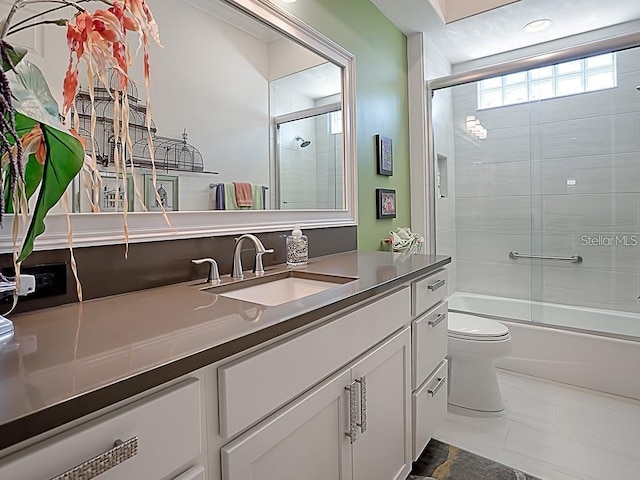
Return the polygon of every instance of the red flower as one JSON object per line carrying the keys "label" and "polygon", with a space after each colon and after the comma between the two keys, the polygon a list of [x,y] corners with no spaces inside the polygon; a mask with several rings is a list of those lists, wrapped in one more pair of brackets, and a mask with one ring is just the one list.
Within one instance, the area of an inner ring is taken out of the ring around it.
{"label": "red flower", "polygon": [[145,84],[149,83],[149,59],[148,46],[150,37],[160,46],[158,27],[145,0],[116,0],[108,10],[97,10],[92,14],[87,11],[80,12],[67,26],[67,42],[70,53],[69,62],[63,85],[63,105],[62,114],[66,115],[70,109],[78,90],[78,68],[81,57],[87,61],[89,76],[97,75],[106,86],[107,71],[112,68],[119,72],[121,87],[125,89],[129,80],[128,69],[131,63],[131,57],[126,39],[126,30],[139,32],[144,55],[144,66]]}

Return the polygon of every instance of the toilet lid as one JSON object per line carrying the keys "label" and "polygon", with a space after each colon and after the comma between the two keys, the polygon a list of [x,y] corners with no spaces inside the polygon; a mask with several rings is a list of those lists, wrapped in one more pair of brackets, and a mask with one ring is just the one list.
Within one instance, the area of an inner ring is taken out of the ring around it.
{"label": "toilet lid", "polygon": [[472,315],[453,312],[449,312],[448,317],[448,332],[450,336],[461,338],[492,339],[508,336],[509,332],[508,328],[504,325],[496,321],[489,319]]}

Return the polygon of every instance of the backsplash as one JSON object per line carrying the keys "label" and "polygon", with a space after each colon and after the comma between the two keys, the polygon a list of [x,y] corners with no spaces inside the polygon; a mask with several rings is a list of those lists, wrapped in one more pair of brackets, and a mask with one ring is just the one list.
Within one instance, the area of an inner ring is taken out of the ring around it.
{"label": "backsplash", "polygon": [[[226,236],[130,244],[128,260],[124,256],[124,244],[79,248],[74,250],[85,300],[177,283],[206,277],[208,265],[192,265],[191,259],[211,257],[217,261],[222,275],[230,273],[236,234]],[[36,251],[25,261],[24,266],[57,263],[67,263],[67,294],[45,298],[20,301],[15,311],[17,313],[41,309],[77,301],[75,281],[69,265],[69,250]],[[357,226],[303,230],[309,238],[309,254],[310,258],[357,249]],[[256,234],[267,248],[274,248],[275,253],[263,256],[264,266],[286,263],[285,238],[289,231]],[[253,267],[253,254],[248,245],[242,260],[246,268]],[[2,254],[0,258],[0,269],[13,267],[11,254]]]}

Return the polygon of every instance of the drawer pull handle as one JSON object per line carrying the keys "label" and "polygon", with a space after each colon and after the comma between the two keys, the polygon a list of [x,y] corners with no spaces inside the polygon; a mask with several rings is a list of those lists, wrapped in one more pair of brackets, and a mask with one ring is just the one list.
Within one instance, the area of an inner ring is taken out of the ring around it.
{"label": "drawer pull handle", "polygon": [[351,445],[356,441],[357,437],[356,421],[357,411],[356,383],[356,382],[355,381],[350,384],[350,386],[345,388],[349,393],[349,432],[344,433],[350,440]]}
{"label": "drawer pull handle", "polygon": [[428,290],[433,291],[434,291],[445,285],[446,281],[443,279],[441,279],[430,285],[427,286]]}
{"label": "drawer pull handle", "polygon": [[90,480],[133,457],[138,454],[138,437],[134,437],[126,441],[116,440],[114,447],[79,465],[64,473],[54,477],[50,480]]}
{"label": "drawer pull handle", "polygon": [[367,428],[367,421],[366,398],[366,376],[359,377],[361,378],[355,381],[360,385],[360,423],[356,424],[360,427],[361,434],[365,432]]}
{"label": "drawer pull handle", "polygon": [[441,377],[443,378],[437,378],[438,382],[435,387],[436,388],[430,389],[426,390],[433,398],[441,388],[444,385],[446,381],[446,377]]}
{"label": "drawer pull handle", "polygon": [[435,327],[439,324],[446,318],[446,314],[445,313],[441,313],[433,320],[428,321],[428,325],[431,327]]}

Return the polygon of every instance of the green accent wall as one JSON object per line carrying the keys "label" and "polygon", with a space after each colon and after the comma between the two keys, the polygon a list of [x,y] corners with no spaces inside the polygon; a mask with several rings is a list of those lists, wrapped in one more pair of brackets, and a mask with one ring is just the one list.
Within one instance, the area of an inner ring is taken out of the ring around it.
{"label": "green accent wall", "polygon": [[[356,56],[356,125],[358,168],[358,248],[362,250],[378,250],[382,239],[388,236],[390,231],[400,226],[410,226],[409,132],[408,117],[407,56],[406,36],[368,0],[301,0],[292,4],[276,3]],[[375,136],[378,132],[393,139],[393,176],[389,177],[377,175]],[[393,219],[376,220],[376,187],[395,189],[397,194],[397,217]]]}

